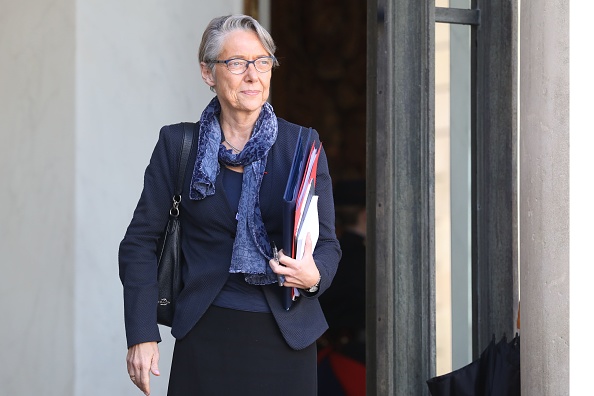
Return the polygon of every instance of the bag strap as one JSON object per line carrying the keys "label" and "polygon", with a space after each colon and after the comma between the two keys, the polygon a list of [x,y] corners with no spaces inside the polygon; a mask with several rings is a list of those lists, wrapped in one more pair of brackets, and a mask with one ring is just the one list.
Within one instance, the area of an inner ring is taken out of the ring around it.
{"label": "bag strap", "polygon": [[193,134],[194,136],[193,128],[195,124],[191,123],[183,123],[184,133],[179,162],[177,173],[177,178],[174,192],[173,205],[170,211],[170,215],[176,217],[179,215],[179,204],[181,201],[181,195],[183,188],[183,184],[190,153],[193,141]]}

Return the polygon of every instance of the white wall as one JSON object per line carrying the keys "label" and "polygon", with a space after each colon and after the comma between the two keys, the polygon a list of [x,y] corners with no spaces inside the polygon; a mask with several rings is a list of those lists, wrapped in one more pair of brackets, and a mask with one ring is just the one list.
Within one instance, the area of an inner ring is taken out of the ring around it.
{"label": "white wall", "polygon": [[[137,394],[126,373],[122,297],[117,265],[117,250],[140,193],[143,173],[162,124],[196,120],[212,95],[200,79],[196,54],[202,31],[212,16],[242,12],[242,0],[209,2],[185,0],[159,1],[30,0],[26,2],[2,1],[0,16],[0,235],[0,297],[5,306],[0,335],[0,395],[106,395]],[[152,395],[165,395],[172,345],[169,329],[163,328],[161,377],[152,381]]]}
{"label": "white wall", "polygon": [[522,395],[569,395],[569,244],[570,200],[569,189],[570,135],[569,112],[569,4],[564,0],[521,1],[520,99],[521,103],[520,126],[520,178],[521,188],[520,201],[521,287],[521,357]]}
{"label": "white wall", "polygon": [[0,331],[0,395],[70,395],[73,388],[73,304],[74,255],[73,240],[75,221],[74,194],[74,141],[75,137],[74,90],[74,0],[31,0],[26,2],[18,1],[2,1],[0,7],[0,298],[3,307]]}

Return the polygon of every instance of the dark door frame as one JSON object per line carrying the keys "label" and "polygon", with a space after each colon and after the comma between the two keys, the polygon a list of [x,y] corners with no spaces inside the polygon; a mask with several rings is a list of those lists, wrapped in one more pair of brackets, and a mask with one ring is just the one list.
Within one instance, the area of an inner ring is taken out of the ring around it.
{"label": "dark door frame", "polygon": [[435,374],[435,283],[434,170],[434,41],[434,1],[404,0],[370,0],[368,4],[368,41],[367,200],[368,224],[367,241],[367,395],[421,395],[425,393],[424,381]]}
{"label": "dark door frame", "polygon": [[425,381],[435,375],[435,302],[434,161],[435,151],[434,110],[435,22],[467,24],[471,26],[472,82],[472,255],[473,355],[477,357],[494,335],[513,334],[515,308],[517,304],[517,261],[516,116],[517,0],[473,0],[470,11],[436,7],[433,0],[368,0],[367,186],[368,236],[367,264],[367,391],[368,395],[428,395]]}

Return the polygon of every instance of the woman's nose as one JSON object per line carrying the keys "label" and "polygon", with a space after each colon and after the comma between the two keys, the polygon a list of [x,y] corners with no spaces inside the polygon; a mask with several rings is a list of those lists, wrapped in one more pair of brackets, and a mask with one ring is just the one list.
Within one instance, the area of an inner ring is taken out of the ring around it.
{"label": "woman's nose", "polygon": [[257,79],[257,76],[259,72],[256,70],[254,62],[250,64],[248,64],[248,67],[246,73],[246,77],[250,79],[250,80],[254,80]]}

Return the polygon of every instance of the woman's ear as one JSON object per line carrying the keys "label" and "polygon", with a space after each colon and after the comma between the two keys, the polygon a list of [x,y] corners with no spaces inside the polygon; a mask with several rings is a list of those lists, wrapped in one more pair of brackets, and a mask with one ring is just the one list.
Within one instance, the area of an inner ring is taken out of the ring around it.
{"label": "woman's ear", "polygon": [[201,62],[200,65],[202,78],[207,85],[212,88],[215,86],[215,81],[214,76],[212,71],[205,62]]}

